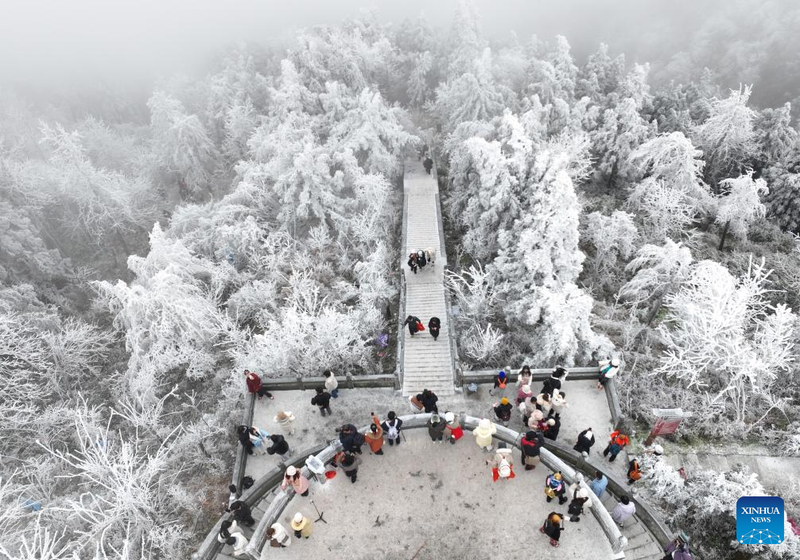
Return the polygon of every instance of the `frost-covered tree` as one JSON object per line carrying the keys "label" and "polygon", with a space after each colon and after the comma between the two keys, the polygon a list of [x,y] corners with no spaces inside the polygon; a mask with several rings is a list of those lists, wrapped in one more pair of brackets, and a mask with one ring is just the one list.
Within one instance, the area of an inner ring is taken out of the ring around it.
{"label": "frost-covered tree", "polygon": [[586,65],[579,73],[577,92],[578,96],[587,96],[597,103],[604,103],[607,96],[612,93],[617,91],[620,83],[623,78],[625,69],[625,56],[621,54],[612,59],[609,53],[609,46],[601,42],[597,51],[589,55]]}
{"label": "frost-covered tree", "polygon": [[627,163],[631,153],[655,133],[655,124],[647,123],[640,114],[635,99],[625,98],[615,108],[605,110],[602,116],[602,121],[596,130],[591,133],[593,148],[593,152],[597,155],[598,161],[597,168],[606,179],[608,188],[613,188],[620,179],[626,179],[631,171]]}
{"label": "frost-covered tree", "polygon": [[757,152],[756,157],[760,167],[781,162],[797,146],[798,138],[798,132],[791,124],[791,103],[787,103],[783,106],[775,109],[765,109],[759,112],[753,120],[754,140]]}
{"label": "frost-covered tree", "polygon": [[747,106],[752,90],[751,86],[746,86],[736,90],[732,90],[726,99],[714,98],[711,103],[710,115],[707,120],[695,128],[692,135],[694,142],[704,153],[706,165],[704,170],[706,182],[711,185],[715,193],[719,193],[718,184],[721,177],[741,171],[754,152],[754,142],[753,121],[756,113]]}
{"label": "frost-covered tree", "polygon": [[412,64],[412,68],[407,87],[407,94],[412,105],[418,107],[422,107],[431,95],[430,86],[428,80],[428,76],[431,71],[433,64],[433,57],[429,51],[425,51],[415,55]]}
{"label": "frost-covered tree", "polygon": [[717,410],[730,405],[735,422],[756,421],[753,408],[758,406],[758,414],[784,404],[779,395],[773,393],[773,385],[781,372],[786,370],[794,360],[797,316],[784,305],[771,306],[765,298],[770,271],[751,260],[749,269],[743,277],[737,279],[723,266],[712,261],[701,261],[694,266],[690,275],[677,292],[664,298],[669,314],[659,329],[667,348],[654,374],[676,378],[688,388],[696,388],[708,395],[708,406]]}
{"label": "frost-covered tree", "polygon": [[726,193],[720,200],[715,223],[723,227],[720,238],[719,250],[723,249],[727,233],[729,232],[736,238],[740,240],[746,240],[749,226],[754,220],[765,215],[766,209],[760,197],[768,193],[765,179],[760,178],[753,180],[753,174],[752,170],[747,173],[736,178],[721,180],[721,190]]}
{"label": "frost-covered tree", "polygon": [[472,71],[475,60],[479,58],[486,47],[486,42],[482,35],[480,27],[480,16],[473,0],[459,0],[455,15],[451,26],[450,39],[449,59],[447,77],[452,80]]}
{"label": "frost-covered tree", "polygon": [[616,210],[609,217],[597,211],[587,215],[583,235],[594,249],[593,264],[593,272],[595,277],[601,275],[606,276],[616,269],[620,260],[627,261],[634,254],[638,235],[638,231],[634,222],[633,216],[625,212]]}

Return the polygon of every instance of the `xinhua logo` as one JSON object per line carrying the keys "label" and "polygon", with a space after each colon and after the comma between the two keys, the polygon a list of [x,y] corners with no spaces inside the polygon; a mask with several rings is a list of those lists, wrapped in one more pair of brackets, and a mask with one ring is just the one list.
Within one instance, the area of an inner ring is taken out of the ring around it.
{"label": "xinhua logo", "polygon": [[782,498],[765,496],[750,496],[740,498],[736,503],[737,539],[740,543],[753,545],[764,544],[781,544],[784,539],[784,503]]}

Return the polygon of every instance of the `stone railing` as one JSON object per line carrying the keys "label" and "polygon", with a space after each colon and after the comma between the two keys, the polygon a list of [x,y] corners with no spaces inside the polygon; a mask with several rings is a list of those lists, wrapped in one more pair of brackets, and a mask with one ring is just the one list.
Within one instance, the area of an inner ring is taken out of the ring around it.
{"label": "stone railing", "polygon": [[[337,376],[337,380],[340,388],[357,388],[396,387],[396,375],[392,373],[382,374],[352,375],[347,373],[342,376]],[[317,387],[323,387],[325,382],[325,377],[305,377],[298,375],[294,378],[265,379],[262,384],[268,391],[295,390],[313,390]]]}
{"label": "stone railing", "polygon": [[[405,272],[406,260],[409,256],[406,252],[406,241],[408,221],[408,201],[403,190],[402,226],[401,233],[401,245],[400,250],[401,256],[399,274],[399,304],[397,326],[397,351],[395,372],[398,384],[398,388],[402,386],[404,374],[403,364],[404,360],[405,339],[404,334],[404,323],[406,316],[406,283]],[[401,179],[401,186],[404,187],[403,179]],[[403,162],[403,171],[405,166],[405,162]],[[405,173],[401,174],[404,178]]]}
{"label": "stone railing", "polygon": [[[237,495],[241,495],[242,491],[242,480],[245,474],[246,469],[247,457],[246,449],[237,440],[236,444],[237,448],[232,478],[232,484],[236,486],[237,491]],[[256,398],[254,394],[247,392],[245,396],[245,403],[242,420],[243,425],[250,427],[252,423]]]}

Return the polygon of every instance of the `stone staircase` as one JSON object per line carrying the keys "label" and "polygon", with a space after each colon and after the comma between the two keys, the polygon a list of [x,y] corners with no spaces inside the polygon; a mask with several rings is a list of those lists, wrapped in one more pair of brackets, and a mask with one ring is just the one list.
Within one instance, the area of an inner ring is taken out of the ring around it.
{"label": "stone staircase", "polygon": [[[439,225],[438,185],[433,174],[428,176],[418,160],[406,160],[404,186],[407,212],[406,237],[403,241],[405,251],[401,258],[401,265],[405,273],[406,287],[405,314],[419,317],[425,325],[426,330],[411,337],[406,327],[404,331],[403,382],[402,393],[408,397],[428,388],[443,397],[454,394],[454,378],[452,352],[449,341],[449,320],[447,315],[443,272],[447,260]],[[415,274],[407,266],[408,255],[412,252],[433,247],[437,253],[434,265],[429,264]],[[439,317],[441,324],[440,336],[435,342],[427,330],[427,322],[433,316]]]}
{"label": "stone staircase", "polygon": [[[252,516],[256,522],[253,526],[249,527],[243,524],[239,524],[243,534],[249,541],[252,537],[254,533],[254,528],[256,527],[277,494],[283,492],[279,485],[263,497],[252,509]],[[219,560],[241,560],[247,556],[234,556],[233,548],[229,545],[224,545],[220,552],[216,554],[215,558]]]}
{"label": "stone staircase", "polygon": [[[621,528],[622,534],[628,539],[628,543],[624,550],[625,560],[661,560],[665,554],[655,539],[635,514],[626,520]],[[603,493],[601,501],[609,512],[613,511],[618,502],[607,491]]]}

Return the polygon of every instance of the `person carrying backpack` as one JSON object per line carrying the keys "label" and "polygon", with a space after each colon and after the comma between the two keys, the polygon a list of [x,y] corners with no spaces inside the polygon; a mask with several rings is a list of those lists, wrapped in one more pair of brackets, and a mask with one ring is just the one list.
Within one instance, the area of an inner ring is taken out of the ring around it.
{"label": "person carrying backpack", "polygon": [[423,161],[423,166],[427,174],[430,175],[433,167],[433,160],[428,156],[427,155]]}
{"label": "person carrying backpack", "polygon": [[352,453],[362,454],[361,447],[365,442],[364,435],[359,432],[354,424],[346,424],[341,427],[339,435],[339,439],[345,452]]}
{"label": "person carrying backpack", "polygon": [[372,422],[369,427],[369,431],[364,434],[365,440],[372,453],[376,455],[383,455],[382,447],[383,445],[383,435],[384,431],[378,418],[372,411],[371,416]]}
{"label": "person carrying backpack", "polygon": [[448,438],[451,444],[455,444],[463,435],[463,429],[458,422],[454,413],[446,410],[444,417],[445,419]]}
{"label": "person carrying backpack", "polygon": [[570,521],[576,522],[580,520],[580,515],[584,514],[584,508],[591,508],[591,501],[589,491],[581,483],[583,480],[583,475],[579,473],[576,476],[576,482],[569,487],[569,495],[571,499],[568,508],[568,512],[571,516]]}
{"label": "person carrying backpack", "polygon": [[568,500],[565,496],[566,491],[566,487],[563,480],[563,476],[561,472],[555,472],[548,476],[545,483],[546,502],[551,502],[553,498],[558,498],[559,504],[562,505]]}
{"label": "person carrying backpack", "polygon": [[388,444],[392,447],[395,443],[399,446],[401,442],[401,437],[400,432],[403,422],[400,418],[397,418],[395,411],[389,411],[387,418],[381,425],[382,428],[387,437]]}
{"label": "person carrying backpack", "polygon": [[628,484],[631,485],[641,478],[642,474],[639,461],[635,458],[633,458],[629,461],[628,472],[627,470]]}
{"label": "person carrying backpack", "polygon": [[551,546],[558,547],[559,543],[560,535],[563,530],[561,516],[555,512],[551,512],[548,516],[542,527],[540,527],[540,532],[547,535],[550,539]]}
{"label": "person carrying backpack", "polygon": [[425,251],[421,249],[419,249],[416,254],[417,256],[417,263],[419,267],[420,271],[421,270],[426,266],[427,262]]}
{"label": "person carrying backpack", "polygon": [[492,460],[487,460],[487,464],[492,467],[492,476],[494,483],[499,479],[505,480],[515,478],[515,474],[513,470],[513,463],[512,450],[504,447],[498,447]]}
{"label": "person carrying backpack", "polygon": [[504,391],[507,385],[508,381],[507,373],[502,370],[495,376],[493,388],[489,392],[490,395],[494,395],[496,390]]}
{"label": "person carrying backpack", "polygon": [[506,397],[503,397],[500,402],[493,405],[493,409],[498,419],[506,428],[510,421],[513,407]]}
{"label": "person carrying backpack", "polygon": [[430,333],[435,341],[437,340],[440,333],[441,322],[438,317],[431,317],[428,324],[428,328]]}
{"label": "person carrying backpack", "polygon": [[618,358],[614,357],[609,359],[600,361],[599,364],[600,369],[599,372],[599,376],[597,386],[598,390],[602,390],[607,382],[616,376],[619,370],[620,362]]}
{"label": "person carrying backpack", "polygon": [[438,396],[434,392],[424,388],[423,392],[415,396],[416,400],[423,405],[424,411],[425,413],[438,412],[438,407],[436,403],[438,402]]}

